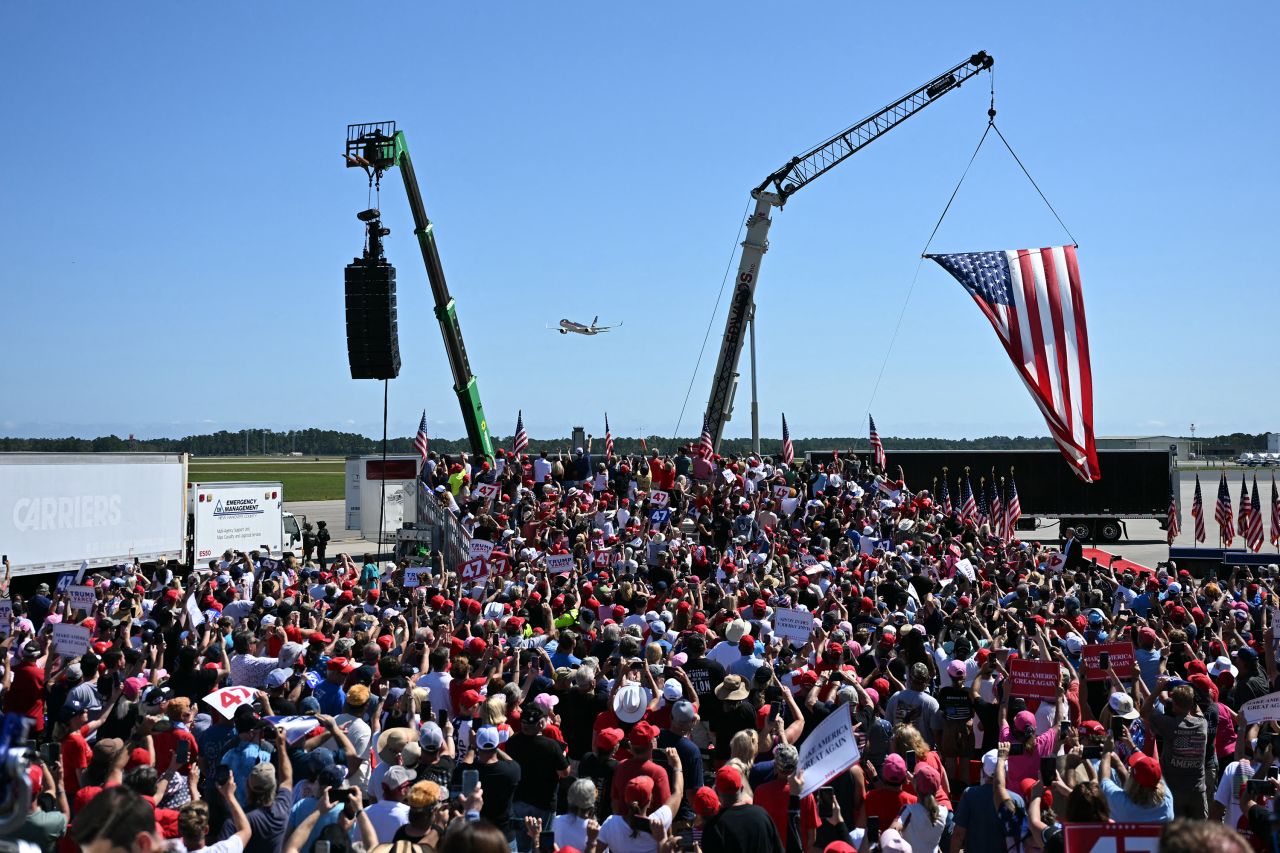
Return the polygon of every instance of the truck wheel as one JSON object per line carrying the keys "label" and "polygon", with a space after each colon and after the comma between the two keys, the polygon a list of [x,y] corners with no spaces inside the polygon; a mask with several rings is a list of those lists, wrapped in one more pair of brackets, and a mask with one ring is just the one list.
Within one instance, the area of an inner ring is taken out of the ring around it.
{"label": "truck wheel", "polygon": [[1094,533],[1092,522],[1085,519],[1075,519],[1070,524],[1075,528],[1077,538],[1082,542],[1088,542],[1092,540]]}
{"label": "truck wheel", "polygon": [[1118,519],[1106,519],[1101,522],[1099,534],[1101,541],[1108,542],[1116,542],[1120,540],[1122,535],[1122,527]]}

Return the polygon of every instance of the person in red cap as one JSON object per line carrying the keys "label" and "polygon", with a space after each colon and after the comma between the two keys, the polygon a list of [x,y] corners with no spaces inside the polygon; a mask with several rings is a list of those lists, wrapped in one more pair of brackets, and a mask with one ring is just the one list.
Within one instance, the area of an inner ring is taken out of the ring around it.
{"label": "person in red cap", "polygon": [[[594,732],[591,751],[584,754],[578,763],[577,774],[579,778],[594,780],[598,789],[602,792],[611,792],[614,776],[619,763],[615,756],[619,746],[626,736],[622,729],[609,727]],[[612,797],[601,794],[596,803],[597,817],[602,818],[612,814]]]}
{"label": "person in red cap", "polygon": [[1170,789],[1162,782],[1163,774],[1159,761],[1143,752],[1135,752],[1128,760],[1129,772],[1123,786],[1117,785],[1113,780],[1111,765],[1115,755],[1109,751],[1104,754],[1099,770],[1100,785],[1109,805],[1112,819],[1119,822],[1154,823],[1168,823],[1174,819],[1174,799]]}
{"label": "person in red cap", "polygon": [[[657,842],[650,836],[643,846],[638,846],[634,840],[637,836],[632,824],[637,818],[649,824],[656,822],[669,831],[684,793],[683,776],[678,753],[673,748],[666,751],[674,785],[657,807],[652,805],[660,790],[651,775],[635,775],[619,788],[618,783],[619,774],[615,774],[614,787],[620,795],[620,801],[615,804],[615,813],[600,826],[599,839],[611,851],[657,850]],[[665,779],[666,773],[659,768],[658,773]],[[642,721],[637,726],[648,725]]]}
{"label": "person in red cap", "polygon": [[714,779],[714,789],[720,800],[721,809],[717,817],[705,827],[702,837],[701,848],[704,853],[784,853],[785,849],[773,821],[766,810],[757,805],[744,801],[744,781],[738,769],[730,764],[717,770]]}
{"label": "person in red cap", "polygon": [[[615,814],[621,813],[626,802],[625,795],[627,784],[637,777],[648,777],[651,781],[651,801],[646,805],[649,811],[656,809],[670,797],[671,789],[666,770],[652,760],[656,743],[660,730],[645,719],[641,719],[632,728],[626,739],[632,756],[621,762],[615,772],[610,794],[612,808]],[[668,756],[676,750],[667,750]]]}

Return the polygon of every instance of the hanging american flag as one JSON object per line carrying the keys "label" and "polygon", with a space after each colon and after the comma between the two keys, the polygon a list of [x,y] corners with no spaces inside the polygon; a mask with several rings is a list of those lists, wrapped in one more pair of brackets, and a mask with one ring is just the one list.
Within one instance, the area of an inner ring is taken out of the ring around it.
{"label": "hanging american flag", "polygon": [[1254,473],[1249,525],[1246,537],[1246,541],[1249,549],[1256,553],[1262,549],[1264,542],[1264,527],[1262,519],[1260,497],[1255,473]]}
{"label": "hanging american flag", "polygon": [[961,505],[960,514],[962,522],[976,518],[978,513],[977,506],[968,471],[967,469],[961,487]]}
{"label": "hanging american flag", "polygon": [[870,435],[869,442],[873,457],[874,464],[882,470],[885,470],[887,462],[883,445],[877,431],[873,418],[869,414]]}
{"label": "hanging american flag", "polygon": [[614,443],[611,433],[607,413],[605,413],[604,422],[605,420],[605,452],[606,460],[613,459]]}
{"label": "hanging american flag", "polygon": [[977,504],[976,523],[980,526],[989,522],[990,518],[989,513],[987,491],[985,478],[980,478],[979,489],[977,495]]}
{"label": "hanging american flag", "polygon": [[1180,533],[1180,516],[1176,494],[1171,487],[1170,492],[1170,501],[1167,513],[1166,523],[1167,543],[1171,546]]}
{"label": "hanging american flag", "polygon": [[790,436],[785,413],[782,413],[782,458],[784,463],[790,465],[794,460],[794,447]]}
{"label": "hanging american flag", "polygon": [[1008,537],[1013,538],[1016,525],[1022,514],[1016,483],[1011,469],[1006,508],[1006,529]]}
{"label": "hanging american flag", "polygon": [[1271,504],[1270,537],[1270,542],[1280,550],[1280,494],[1277,490],[1274,471],[1272,477]]}
{"label": "hanging american flag", "polygon": [[1075,246],[1061,246],[1039,249],[929,255],[962,284],[991,323],[1019,375],[1037,403],[1056,443],[1072,468],[1087,483],[1100,477],[1094,441],[1092,380],[1085,314]]}
{"label": "hanging american flag", "polygon": [[521,409],[518,414],[516,429],[513,441],[513,453],[518,455],[524,452],[527,448],[529,443],[528,436],[523,423]]}
{"label": "hanging american flag", "polygon": [[704,417],[702,430],[698,445],[698,452],[705,460],[710,460],[714,454],[714,444],[706,418]]}
{"label": "hanging american flag", "polygon": [[1206,538],[1204,518],[1204,510],[1200,483],[1198,473],[1196,475],[1195,490],[1191,512],[1194,523],[1194,542],[1204,542]]}
{"label": "hanging american flag", "polygon": [[993,534],[1001,538],[1005,538],[1004,525],[1005,515],[1004,517],[1003,503],[1000,493],[1001,486],[997,483],[997,478],[993,468],[992,473],[991,487],[990,518]]}
{"label": "hanging american flag", "polygon": [[1250,498],[1247,483],[1242,472],[1242,481],[1236,532],[1243,537],[1247,537],[1249,526],[1249,517],[1251,510]]}
{"label": "hanging american flag", "polygon": [[942,481],[941,492],[939,498],[942,510],[945,515],[950,516],[953,511],[952,501],[946,477],[946,471],[944,468],[944,475]]}
{"label": "hanging american flag", "polygon": [[1225,471],[1222,471],[1215,508],[1215,520],[1219,526],[1220,542],[1224,547],[1228,547],[1233,543],[1235,534],[1231,501]]}
{"label": "hanging american flag", "polygon": [[424,409],[414,441],[414,445],[418,451],[424,463],[428,458],[428,442],[427,421]]}

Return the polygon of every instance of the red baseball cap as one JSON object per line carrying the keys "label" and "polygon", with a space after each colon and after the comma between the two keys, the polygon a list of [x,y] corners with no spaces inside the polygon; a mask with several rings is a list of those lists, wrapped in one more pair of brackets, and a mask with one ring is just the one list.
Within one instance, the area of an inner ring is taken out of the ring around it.
{"label": "red baseball cap", "polygon": [[736,767],[725,765],[716,772],[714,779],[714,786],[717,792],[724,794],[733,794],[743,789],[743,782],[741,774]]}
{"label": "red baseball cap", "polygon": [[642,719],[633,727],[628,737],[629,743],[638,746],[643,746],[652,742],[658,735],[660,731],[657,727]]}
{"label": "red baseball cap", "polygon": [[593,742],[594,748],[598,751],[606,751],[617,747],[624,737],[623,731],[618,728],[606,728],[599,731],[595,734]]}

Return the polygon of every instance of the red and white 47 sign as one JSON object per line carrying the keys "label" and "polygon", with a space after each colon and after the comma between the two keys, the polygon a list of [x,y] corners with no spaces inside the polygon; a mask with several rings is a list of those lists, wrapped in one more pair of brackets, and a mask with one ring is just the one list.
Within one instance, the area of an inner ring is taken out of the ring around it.
{"label": "red and white 47 sign", "polygon": [[240,706],[252,702],[255,697],[256,693],[253,689],[241,686],[231,686],[216,691],[205,697],[204,701],[228,719],[231,719],[236,709]]}
{"label": "red and white 47 sign", "polygon": [[476,557],[462,564],[459,568],[460,579],[464,582],[480,580],[488,577],[490,573],[490,564],[484,557]]}
{"label": "red and white 47 sign", "polygon": [[1156,853],[1164,824],[1113,823],[1109,824],[1066,824],[1063,829],[1066,853]]}

